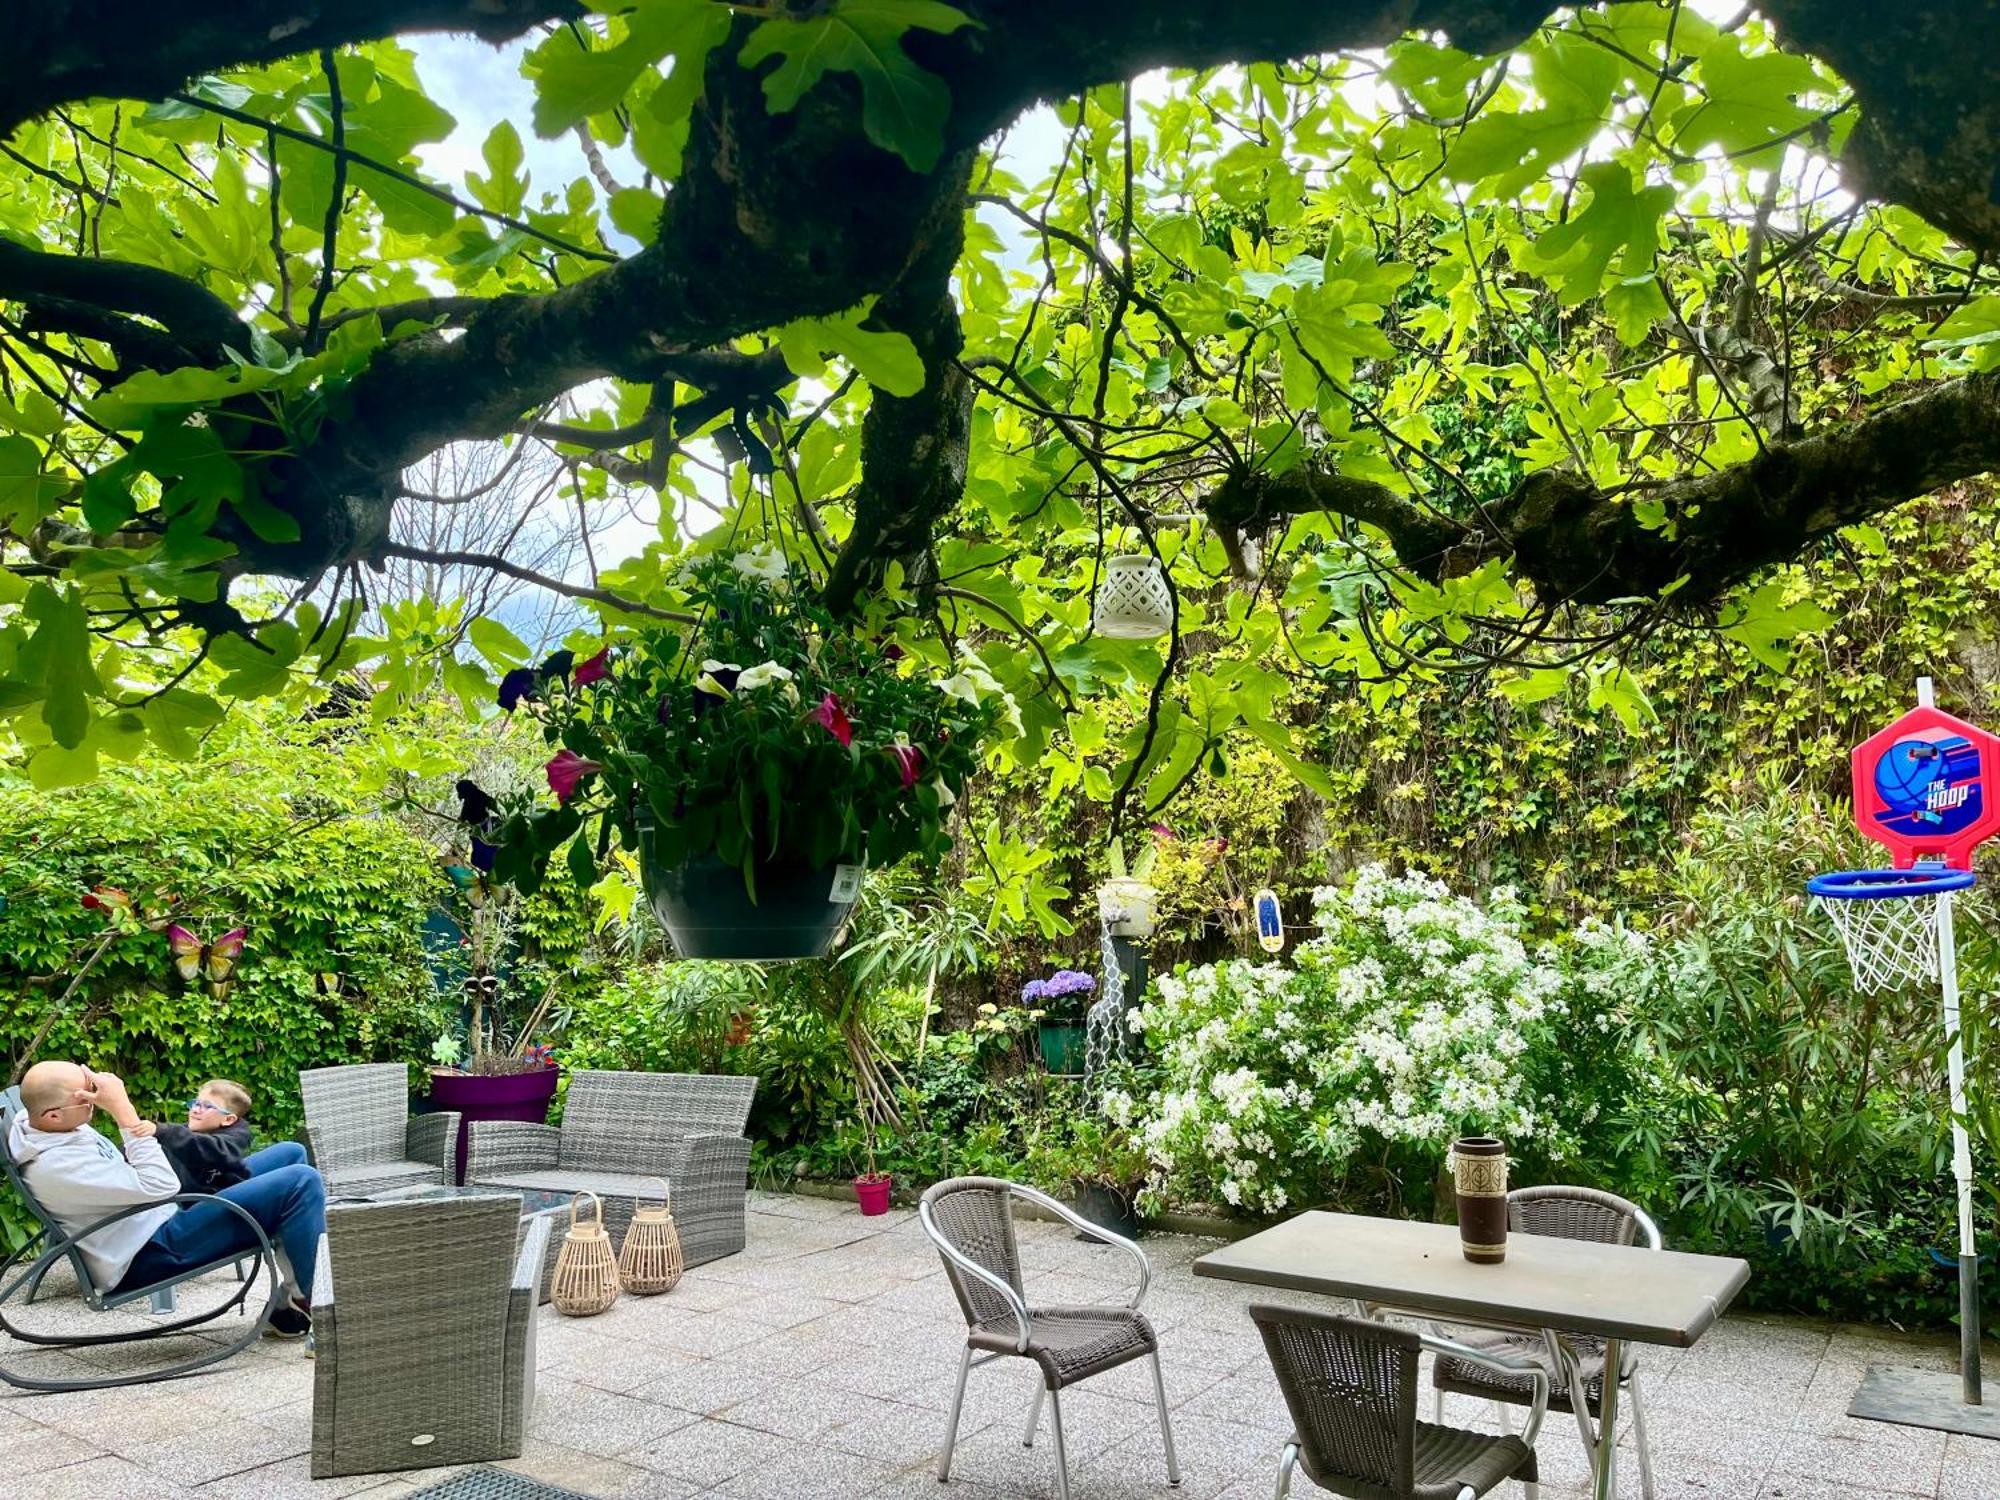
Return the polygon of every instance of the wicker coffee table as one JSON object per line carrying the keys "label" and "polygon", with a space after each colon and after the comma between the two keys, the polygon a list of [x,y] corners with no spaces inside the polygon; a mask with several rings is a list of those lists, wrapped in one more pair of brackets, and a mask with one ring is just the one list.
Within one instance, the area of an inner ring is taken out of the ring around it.
{"label": "wicker coffee table", "polygon": [[514,1196],[522,1199],[521,1216],[517,1247],[524,1242],[531,1223],[538,1217],[548,1217],[552,1223],[538,1289],[538,1302],[549,1302],[553,1273],[567,1227],[567,1215],[571,1202],[570,1195],[552,1192],[481,1187],[460,1187],[429,1184],[410,1188],[392,1189],[366,1195],[335,1197],[332,1202],[375,1202],[475,1196]]}

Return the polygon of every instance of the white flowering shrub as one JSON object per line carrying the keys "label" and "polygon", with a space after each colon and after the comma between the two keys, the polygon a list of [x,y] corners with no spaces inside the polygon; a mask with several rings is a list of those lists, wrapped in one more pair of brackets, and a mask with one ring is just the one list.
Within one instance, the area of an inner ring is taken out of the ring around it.
{"label": "white flowering shrub", "polygon": [[1499,1135],[1516,1155],[1561,1159],[1580,1150],[1580,1132],[1604,1115],[1605,1095],[1629,1087],[1631,1004],[1656,981],[1651,948],[1640,935],[1600,924],[1581,929],[1568,942],[1531,952],[1520,936],[1520,911],[1510,890],[1496,890],[1484,907],[1421,875],[1395,876],[1371,865],[1347,884],[1314,893],[1321,934],[1297,948],[1293,967],[1232,960],[1160,977],[1153,997],[1129,1017],[1151,1053],[1144,1081],[1108,1095],[1106,1109],[1136,1131],[1153,1160],[1150,1198],[1218,1202],[1261,1214],[1329,1202],[1425,1200],[1452,1138],[1473,1132]]}

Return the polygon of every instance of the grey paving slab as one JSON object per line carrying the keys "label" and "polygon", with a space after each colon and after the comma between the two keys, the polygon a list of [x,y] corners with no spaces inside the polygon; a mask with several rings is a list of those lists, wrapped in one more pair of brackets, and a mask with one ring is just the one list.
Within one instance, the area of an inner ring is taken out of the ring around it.
{"label": "grey paving slab", "polygon": [[[1044,1500],[1055,1493],[1047,1419],[1033,1451],[1019,1444],[1031,1378],[1027,1365],[1003,1361],[973,1375],[951,1487],[939,1488],[932,1472],[963,1334],[956,1303],[911,1215],[864,1220],[850,1203],[757,1194],[745,1254],[692,1270],[672,1295],[624,1299],[598,1319],[570,1320],[543,1309],[537,1329],[540,1398],[524,1455],[508,1466],[606,1500],[821,1500]],[[1950,1368],[1953,1341],[1803,1320],[1727,1316],[1689,1350],[1642,1349],[1661,1500],[2000,1500],[2000,1444],[1851,1420],[1844,1408],[1870,1362]],[[0,1396],[0,1492],[54,1500],[398,1500],[447,1470],[311,1482],[306,1463],[314,1367],[297,1346],[266,1343],[195,1379],[131,1390],[42,1397]],[[1250,1500],[1268,1496],[1287,1422],[1244,1307],[1272,1292],[1193,1278],[1189,1266],[1214,1243],[1166,1236],[1146,1242],[1154,1273],[1145,1308],[1158,1329],[1185,1484],[1168,1490],[1145,1365],[1117,1369],[1064,1396],[1076,1500]],[[1126,1257],[1076,1240],[1061,1226],[1023,1221],[1020,1236],[1035,1300],[1123,1301],[1130,1284]],[[1584,1496],[1582,1447],[1568,1418],[1552,1415],[1541,1439],[1544,1500]],[[48,1374],[77,1373],[74,1356],[14,1352],[10,1363]],[[132,1369],[142,1353],[98,1351],[86,1368]],[[1483,1404],[1454,1398],[1450,1419],[1487,1424]],[[1628,1439],[1619,1494],[1639,1495]],[[82,1310],[50,1304],[49,1315],[99,1329]],[[1297,1292],[1303,1305],[1339,1305]]]}

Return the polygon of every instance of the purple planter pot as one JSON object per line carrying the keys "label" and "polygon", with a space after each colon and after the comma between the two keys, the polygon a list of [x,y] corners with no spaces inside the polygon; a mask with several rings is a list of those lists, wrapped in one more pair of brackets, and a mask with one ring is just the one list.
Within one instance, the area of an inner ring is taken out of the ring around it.
{"label": "purple planter pot", "polygon": [[509,1120],[543,1124],[556,1091],[560,1069],[546,1068],[532,1072],[500,1075],[475,1075],[452,1070],[433,1069],[431,1073],[431,1099],[438,1109],[460,1112],[461,1124],[455,1150],[454,1182],[463,1185],[467,1161],[466,1123],[477,1120]]}

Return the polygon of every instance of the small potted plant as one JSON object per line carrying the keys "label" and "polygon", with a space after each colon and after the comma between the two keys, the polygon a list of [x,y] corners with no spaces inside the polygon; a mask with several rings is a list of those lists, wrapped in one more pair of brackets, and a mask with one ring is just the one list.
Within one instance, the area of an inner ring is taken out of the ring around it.
{"label": "small potted plant", "polygon": [[1048,1190],[1069,1192],[1074,1210],[1085,1220],[1131,1240],[1143,1232],[1136,1201],[1149,1173],[1150,1159],[1132,1132],[1091,1111],[1069,1118],[1059,1130],[1037,1141],[1030,1155],[1030,1171]]}
{"label": "small potted plant", "polygon": [[1140,941],[1148,939],[1154,930],[1158,892],[1148,881],[1157,857],[1157,844],[1149,838],[1128,867],[1121,840],[1113,839],[1109,847],[1108,860],[1110,876],[1097,891],[1101,919],[1112,936]]}
{"label": "small potted plant", "polygon": [[785,580],[782,558],[746,554],[696,563],[678,585],[689,624],[636,627],[578,665],[567,654],[508,674],[501,687],[502,707],[536,713],[553,754],[545,770],[555,806],[513,806],[492,833],[497,879],[531,891],[558,850],[579,874],[592,876],[612,835],[637,856],[647,899],[682,957],[768,960],[819,957],[828,952],[847,923],[867,866],[886,867],[912,855],[935,862],[952,844],[946,825],[991,727],[1019,712],[981,665],[967,657],[947,676],[934,676],[880,636],[894,621],[854,628]]}
{"label": "small potted plant", "polygon": [[864,1109],[862,1116],[865,1163],[865,1170],[852,1181],[861,1213],[865,1216],[880,1216],[889,1210],[893,1180],[891,1175],[878,1170],[875,1149],[875,1126]]}
{"label": "small potted plant", "polygon": [[1047,979],[1031,979],[1021,988],[1022,1003],[1032,1008],[1037,1020],[1039,1047],[1048,1072],[1061,1075],[1078,1074],[1084,1071],[1086,1040],[1085,1014],[1090,996],[1096,992],[1096,981],[1089,973],[1062,968]]}

